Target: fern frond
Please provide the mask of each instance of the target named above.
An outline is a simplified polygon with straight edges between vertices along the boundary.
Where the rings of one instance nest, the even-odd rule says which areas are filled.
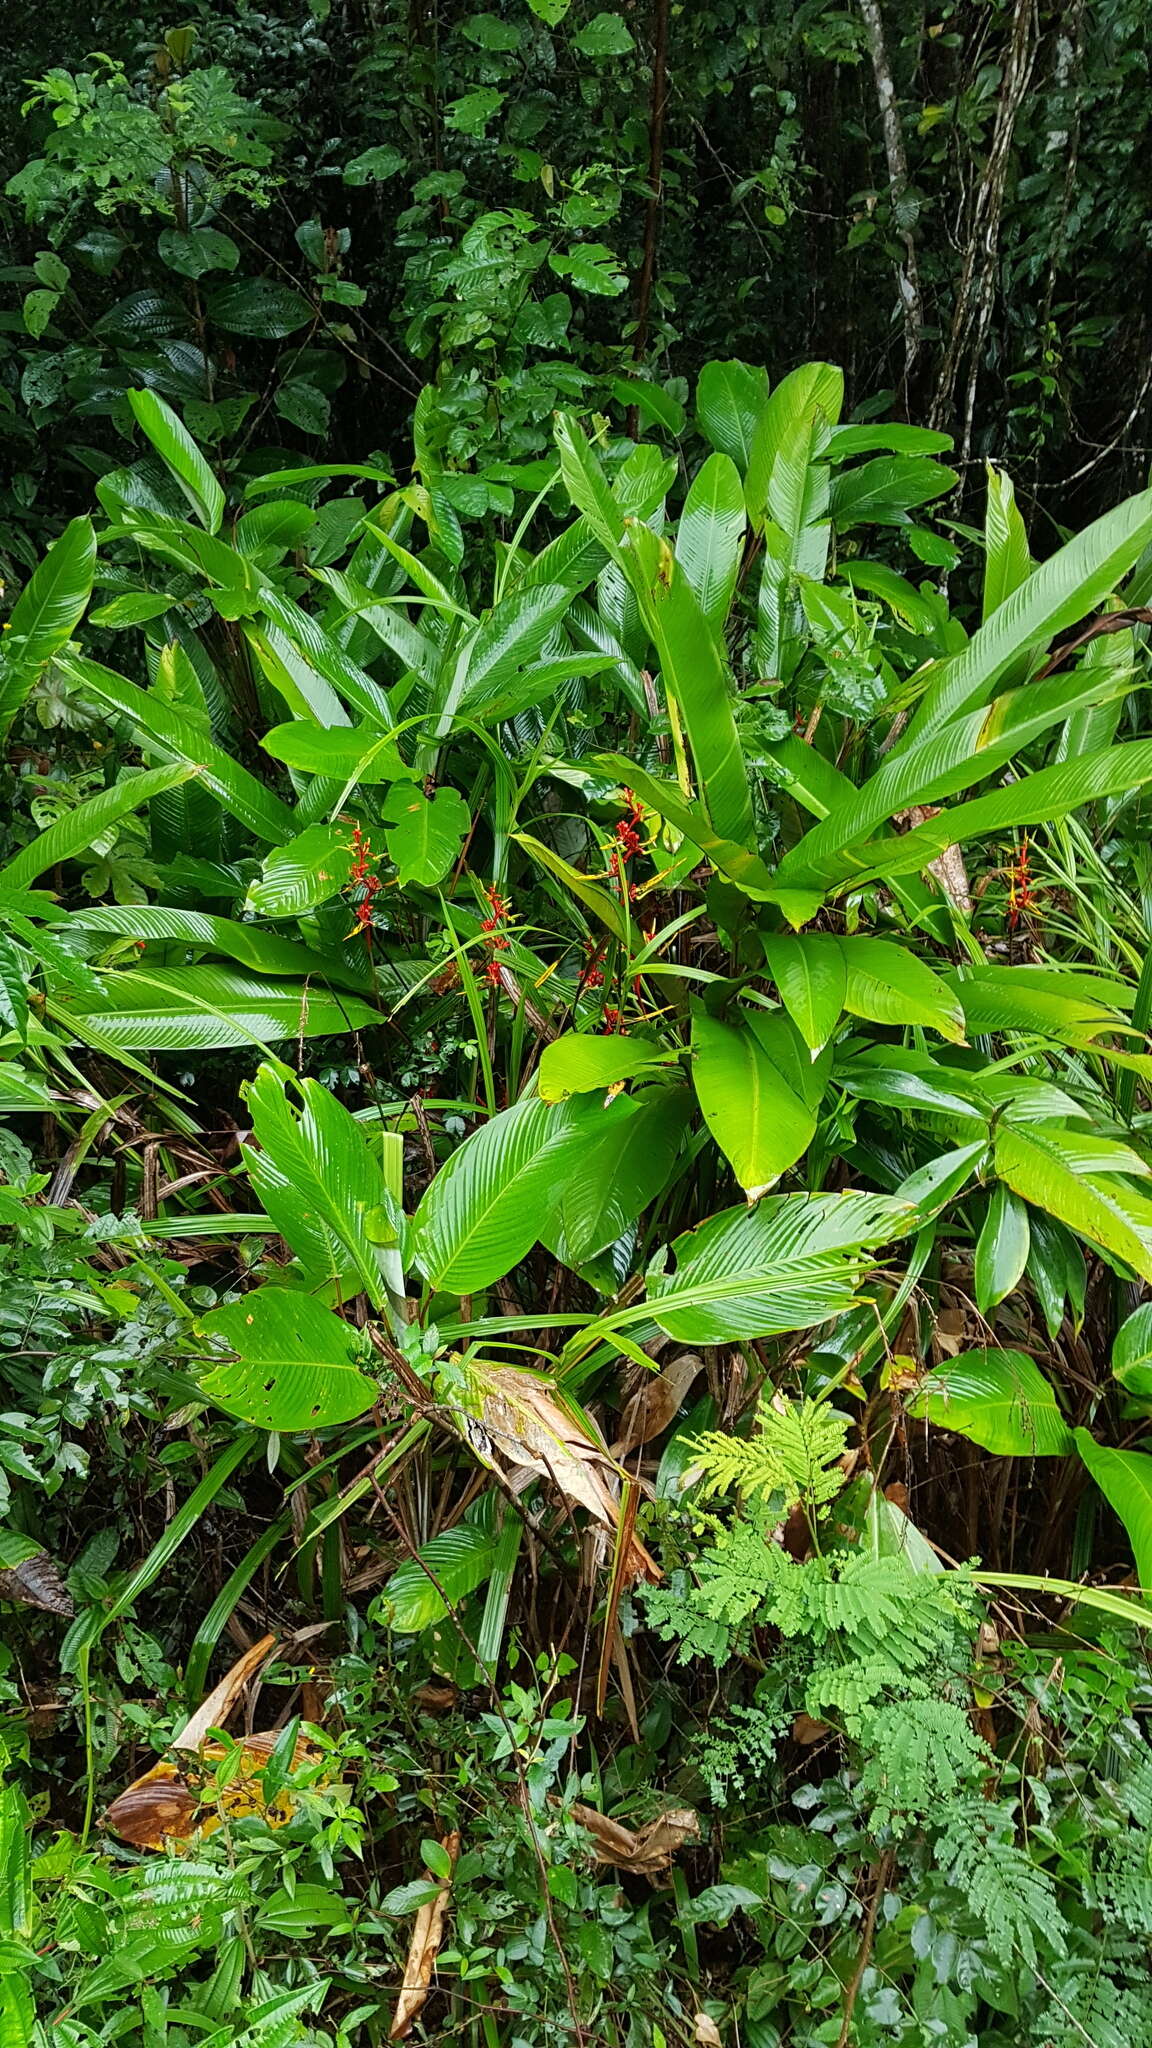
[[[754,1435],[744,1438],[711,1431],[690,1445],[708,1492],[738,1492],[747,1500],[779,1498],[784,1512],[802,1503],[814,1511],[830,1502],[843,1488],[843,1474],[840,1465],[850,1418],[820,1402],[805,1400],[798,1404],[785,1400],[778,1406],[763,1398],[758,1406]]]
[[[956,1801],[935,1843],[937,1863],[953,1886],[963,1895],[969,1910],[980,1923],[995,1954],[1005,1963],[1018,1957],[1034,1969],[1038,1944],[1047,1952],[1062,1955],[1066,1948],[1064,1924],[1050,1876],[1015,1842],[1012,1809],[973,1797]]]
[[[967,1714],[958,1703],[934,1697],[913,1697],[881,1706],[868,1717],[865,1745],[867,1752],[861,1778],[861,1791],[872,1804],[871,1827],[899,1826],[904,1821],[929,1816],[966,1787],[975,1787],[991,1762],[991,1753],[972,1728]]]

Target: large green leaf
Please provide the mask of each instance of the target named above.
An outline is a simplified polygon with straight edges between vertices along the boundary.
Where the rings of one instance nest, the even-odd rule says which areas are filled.
[[[450,787],[437,788],[430,799],[421,789],[399,783],[390,790],[380,813],[386,828],[388,852],[398,868],[397,881],[401,887],[414,883],[429,886],[442,880],[457,859],[471,822],[467,804],[458,791]]]
[[[814,466],[816,456],[825,447],[843,406],[844,373],[834,365],[813,361],[797,367],[774,388],[758,419],[745,480],[746,502],[751,523],[759,530],[767,517],[788,537],[791,548],[793,569],[819,576],[823,560],[813,563],[801,539],[804,529],[813,527],[827,516],[828,471]]]
[[[390,1233],[383,1210],[384,1184],[365,1132],[344,1106],[314,1079],[295,1080],[277,1066],[266,1062],[245,1091],[257,1147],[246,1145],[243,1154],[253,1189],[282,1236],[293,1247],[311,1281],[334,1281],[349,1295],[364,1291],[379,1306],[383,1291],[381,1243]]]
[[[251,882],[247,895],[246,908],[256,914],[274,918],[296,918],[331,898],[347,885],[353,857],[350,847],[350,827],[337,824],[312,825],[266,855],[260,875]]]
[[[300,771],[336,778],[343,782],[371,784],[386,783],[409,776],[411,772],[400,756],[395,741],[368,724],[324,728],[306,718],[277,726],[264,735],[260,745],[274,759]]]
[[[285,1433],[318,1429],[354,1419],[370,1408],[377,1396],[376,1385],[360,1371],[355,1359],[362,1347],[356,1332],[309,1295],[268,1284],[204,1316],[197,1328],[210,1340],[223,1340],[234,1356],[225,1362],[201,1367],[200,1384],[205,1395],[233,1415],[265,1429]]]
[[[1033,572],[1000,603],[964,648],[941,666],[899,745],[905,751],[972,705],[986,700],[996,682],[1026,653],[1047,645],[1054,635],[1082,620],[1115,589],[1152,539],[1152,493],[1145,492],[1131,498],[1088,527]]]
[[[538,1085],[541,1100],[556,1103],[581,1092],[604,1092],[674,1057],[649,1039],[613,1034],[566,1032],[543,1048],[539,1064]]]
[[[96,541],[91,519],[80,517],[72,520],[48,551],[16,601],[0,642],[0,739],[4,736],[48,661],[67,643],[82,615],[91,593],[96,559]]]
[[[997,1174],[1019,1195],[1126,1262],[1145,1279],[1152,1280],[1152,1201],[1114,1174],[1096,1175],[1084,1172],[1078,1153],[1069,1148],[1068,1134],[1053,1126],[1001,1125],[996,1137],[995,1158]]]
[[[897,525],[906,524],[908,511],[946,493],[957,481],[955,472],[922,455],[883,455],[837,476],[831,487],[829,510],[838,531],[860,524]]]
[[[716,452],[705,461],[691,483],[677,527],[675,553],[706,620],[716,633],[723,632],[738,575],[746,525],[744,498],[739,472],[729,456]]]
[[[847,970],[844,952],[835,936],[824,934],[765,934],[763,941],[767,962],[782,1002],[812,1052],[820,1051],[832,1035],[843,1009],[847,983]]]
[[[1097,1444],[1086,1429],[1077,1428],[1074,1433],[1076,1446],[1086,1467],[1123,1523],[1132,1545],[1140,1586],[1146,1595],[1152,1593],[1152,1454],[1117,1450]]]
[[[758,422],[769,399],[770,388],[766,371],[737,360],[708,362],[701,370],[696,389],[696,414],[701,430],[715,449],[731,459],[742,476],[748,467]]]
[[[222,520],[225,503],[223,490],[196,442],[170,406],[155,391],[130,389],[127,394],[130,406],[139,424],[188,499],[197,516],[211,534],[218,534]]]
[[[854,935],[840,942],[846,970],[844,1005],[854,1015],[887,1025],[917,1024],[935,1029],[948,1039],[958,1041],[964,1039],[964,1011],[955,993],[914,952],[890,942]]]
[[[1127,1390],[1145,1401],[1152,1397],[1152,1303],[1143,1303],[1122,1324],[1114,1339],[1111,1360],[1113,1374]]]
[[[139,809],[154,796],[188,779],[195,770],[184,766],[172,766],[159,769],[126,774],[123,779],[65,813],[16,854],[0,871],[0,887],[13,891],[27,888],[45,871],[86,851],[110,826]]]
[[[381,1610],[391,1627],[403,1634],[417,1633],[441,1619],[488,1579],[497,1562],[498,1535],[482,1524],[463,1523],[430,1539],[420,1548],[420,1562],[408,1558],[389,1578],[381,1596]]]
[[[91,1010],[78,1000],[73,1012],[79,1025],[91,1024],[109,1048],[166,1052],[251,1047],[253,1043],[293,1042],[301,1037],[330,1037],[380,1024],[380,1014],[354,995],[337,995],[318,986],[238,974],[220,966],[199,966],[176,969],[138,968],[102,976],[105,1005]]]
[[[1015,501],[1013,484],[1007,474],[989,463],[987,470],[987,493],[985,527],[985,558],[982,600],[982,620],[986,622],[1032,573],[1033,567],[1026,528]]]
[[[571,1149],[560,1163],[539,1228],[540,1239],[564,1265],[579,1266],[615,1242],[667,1185],[690,1114],[691,1094],[683,1087],[649,1086],[607,1102],[585,1096],[570,1103]]]
[[[814,1064],[791,1021],[781,1013],[747,1010],[738,1021],[722,1022],[700,1010],[692,1025],[693,1080],[706,1124],[751,1202],[759,1199],[806,1150],[814,1134],[829,1060]]]
[[[62,664],[68,677],[116,719],[122,717],[132,724],[137,740],[149,755],[196,770],[205,786],[225,809],[266,842],[277,843],[293,836],[297,826],[291,809],[212,741],[202,726],[173,707],[154,691],[147,691],[99,664],[71,656]]]
[[[597,671],[604,663],[601,657],[572,655],[566,643],[547,646],[571,602],[571,593],[565,586],[544,584],[518,588],[484,615],[461,646],[436,725],[436,739],[446,738],[457,715],[488,722],[510,717],[551,695],[559,683],[573,676]]]
[[[649,1274],[649,1300],[638,1310],[626,1310],[618,1320],[640,1320],[645,1312],[669,1335],[683,1342],[715,1344],[772,1335],[822,1322],[853,1305],[857,1285],[870,1264],[870,1249],[906,1232],[912,1212],[907,1205],[885,1197],[848,1192],[840,1195],[769,1195],[755,1207],[724,1211],[673,1243],[674,1274]]]
[[[1028,1355],[1014,1350],[980,1349],[962,1353],[927,1374],[908,1406],[910,1414],[964,1436],[996,1455],[1029,1457],[1069,1455],[1073,1448],[1073,1436],[1058,1407],[1051,1387]]]
[[[1131,1007],[1131,992],[1109,977],[1065,970],[1039,970],[986,963],[947,973],[946,979],[962,1003],[968,1034],[1007,1030],[1040,1033],[1077,1042],[1101,1032],[1123,1029],[1124,1019],[1117,1010]]]

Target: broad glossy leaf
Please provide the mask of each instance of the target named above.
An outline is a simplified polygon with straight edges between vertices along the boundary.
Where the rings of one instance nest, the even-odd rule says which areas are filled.
[[[758,419],[745,478],[745,492],[750,521],[759,530],[768,515],[793,544],[791,566],[818,577],[823,564],[813,563],[795,546],[802,529],[826,517],[828,480],[825,469],[812,476],[814,460],[826,442],[843,406],[844,373],[834,365],[811,361],[792,371],[775,387]]]
[[[821,1322],[852,1307],[858,1283],[871,1263],[871,1249],[906,1232],[912,1211],[903,1203],[883,1197],[850,1192],[839,1195],[766,1196],[757,1206],[724,1211],[673,1243],[674,1274],[649,1273],[648,1313],[669,1336],[685,1342],[714,1344],[771,1335]]]
[[[154,904],[107,905],[75,914],[74,923],[81,929],[97,933],[122,934],[146,941],[166,942],[221,954],[257,972],[283,977],[294,976],[324,986],[327,982],[367,993],[374,986],[373,965],[331,953],[322,954],[299,942],[247,922],[207,913]],[[377,981],[385,971],[382,963],[374,963]]]
[[[917,1109],[934,1115],[983,1122],[990,1120],[993,1104],[982,1100],[973,1077],[949,1068],[909,1048],[885,1045],[868,1049],[844,1060],[837,1070],[836,1080],[851,1094],[863,1100],[904,1110]]]
[[[201,724],[174,708],[155,691],[147,691],[97,663],[71,656],[63,665],[68,676],[116,718],[124,717],[133,725],[138,743],[150,754],[195,771],[220,804],[265,842],[278,843],[293,836],[297,823],[290,808],[211,740]]]
[[[930,455],[949,452],[955,444],[949,435],[931,430],[894,422],[881,422],[874,424],[852,424],[834,427],[829,437],[827,460],[838,461],[861,454],[885,453],[904,455]]]
[[[1122,1324],[1113,1342],[1111,1361],[1113,1374],[1127,1390],[1143,1400],[1152,1399],[1152,1303],[1143,1303]]]
[[[548,1201],[573,1149],[572,1129],[565,1106],[528,1098],[493,1117],[469,1136],[440,1169],[427,1189],[414,1218],[413,1256],[435,1289],[470,1295],[509,1272],[535,1243]]]
[[[146,389],[127,392],[129,403],[138,423],[183,491],[197,516],[211,534],[219,533],[225,502],[223,490],[200,449],[175,412],[155,391]]]
[[[48,662],[69,641],[91,595],[96,558],[96,540],[91,520],[82,516],[70,522],[33,573],[12,610],[0,642],[0,737],[6,732]]]
[[[674,1055],[663,1051],[653,1040],[618,1034],[601,1035],[568,1031],[544,1047],[538,1070],[538,1089],[542,1101],[559,1102],[574,1094],[605,1091],[659,1065]]]
[[[996,1455],[1029,1457],[1067,1455],[1073,1450],[1073,1436],[1058,1407],[1052,1388],[1028,1355],[1015,1350],[979,1349],[963,1353],[928,1372],[908,1406],[908,1413],[964,1436]]]
[[[217,288],[207,295],[208,320],[225,332],[241,334],[262,340],[284,339],[314,318],[312,305],[298,293],[286,286],[265,278],[251,277]]]
[[[245,907],[256,914],[275,918],[296,917],[333,897],[347,885],[353,856],[350,847],[350,828],[344,824],[313,825],[267,855],[260,874],[249,886]]]
[[[382,807],[381,816],[386,828],[388,851],[398,870],[397,880],[401,888],[412,883],[429,886],[443,879],[458,857],[471,823],[468,807],[460,793],[451,787],[439,787],[429,799],[421,789],[406,783],[394,786]]]
[[[361,1348],[356,1332],[307,1294],[267,1284],[204,1316],[197,1328],[210,1339],[222,1340],[235,1356],[226,1362],[201,1366],[200,1385],[206,1396],[230,1413],[264,1429],[284,1433],[320,1429],[356,1418],[373,1405],[379,1390],[357,1366],[355,1357]]]
[[[692,1025],[693,1080],[707,1128],[730,1163],[750,1202],[759,1199],[806,1150],[815,1132],[818,1106],[830,1060],[815,1065],[787,1016],[749,1010],[724,1023],[698,1010]]]
[[[965,1034],[964,1011],[954,991],[913,952],[892,942],[857,936],[840,940],[846,968],[845,1008],[853,1014],[883,1024],[900,1026],[914,1023],[933,1028],[948,1040],[961,1041]]]
[[[987,1212],[976,1246],[974,1265],[974,1288],[978,1309],[985,1315],[1017,1288],[1026,1268],[1030,1245],[1030,1231],[1027,1206],[1005,1183],[998,1183],[992,1191]]]
[[[415,1634],[446,1617],[446,1599],[453,1609],[488,1579],[497,1561],[498,1537],[493,1530],[478,1524],[463,1523],[432,1538],[420,1550],[421,1563],[409,1558],[390,1576],[381,1596],[382,1613],[392,1628],[403,1634]]]
[[[363,1128],[339,1100],[314,1079],[286,1079],[283,1069],[266,1062],[245,1090],[257,1146],[244,1146],[245,1163],[256,1195],[313,1280],[335,1281],[349,1296],[364,1290],[377,1306],[383,1293],[381,1256],[383,1180]]]
[[[723,633],[741,562],[746,521],[743,492],[739,472],[729,456],[717,452],[706,460],[692,481],[677,528],[674,550],[705,617],[716,633]]]
[[[676,784],[660,781],[622,755],[594,755],[594,764],[607,775],[615,777],[708,858],[716,868],[753,900],[779,901],[773,873],[753,850],[718,835],[699,803],[686,799]],[[814,908],[819,907],[819,898],[812,898]]]
[[[294,1041],[300,1037],[335,1036],[381,1024],[380,1013],[355,996],[335,994],[316,984],[310,986],[239,974],[223,967],[201,966],[177,969],[141,968],[103,975],[105,1006],[90,1011],[79,1001],[72,1007],[80,1024],[89,1022],[108,1046],[161,1052],[205,1050]]]
[[[1039,1208],[1034,1207],[1029,1212],[1030,1234],[1028,1270],[1050,1337],[1056,1338],[1062,1326],[1067,1305],[1071,1304],[1074,1327],[1078,1333],[1082,1321],[1086,1290],[1086,1272],[1083,1252],[1078,1241],[1065,1226]]]
[[[65,813],[16,854],[0,871],[0,886],[7,890],[23,890],[55,864],[69,860],[86,851],[111,825],[141,808],[151,798],[187,780],[194,771],[190,767],[176,766],[126,774],[123,779]]]
[[[1140,1585],[1145,1594],[1152,1593],[1152,1454],[1117,1450],[1098,1444],[1086,1429],[1078,1428],[1074,1433],[1076,1446],[1087,1469],[1124,1525],[1132,1545]]]
[[[1005,1030],[1017,1030],[1082,1041],[1101,1031],[1122,1028],[1124,1020],[1115,1007],[1117,996],[1126,992],[1108,977],[1055,973],[1039,978],[1029,969],[990,964],[948,972],[945,978],[962,1005],[968,1034]]]
[[[571,675],[597,671],[601,657],[573,657],[562,644],[546,652],[546,646],[571,602],[571,592],[563,585],[520,586],[484,616],[460,649],[436,728],[437,739],[447,738],[454,716],[470,717],[484,723],[510,717],[553,694],[557,684]]]
[[[699,426],[714,448],[732,459],[742,476],[747,469],[758,421],[768,401],[770,388],[766,371],[737,360],[708,362],[701,371],[696,388],[696,413]]]
[[[394,739],[367,724],[326,728],[304,719],[274,727],[260,743],[271,757],[297,770],[364,784],[381,784],[408,777],[411,772],[400,756]]]
[[[783,1004],[812,1052],[820,1051],[834,1032],[843,1009],[847,983],[847,970],[844,952],[835,936],[824,934],[781,935],[764,933],[763,942],[768,965]]]
[[[1146,1279],[1152,1280],[1152,1200],[1113,1174],[1096,1176],[1084,1173],[1076,1156],[1065,1143],[1066,1134],[1054,1126],[1028,1128],[1002,1125],[997,1133],[995,1150],[997,1174],[1025,1200],[1051,1213],[1073,1230],[1115,1254]]]

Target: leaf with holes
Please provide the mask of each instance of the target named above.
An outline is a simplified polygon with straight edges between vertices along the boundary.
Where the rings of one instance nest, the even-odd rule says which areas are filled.
[[[415,883],[427,886],[442,880],[458,856],[471,822],[467,804],[455,788],[438,788],[430,800],[418,788],[398,786],[392,789],[380,813],[387,828],[388,850],[397,867],[400,887]]]
[[[227,1412],[266,1430],[287,1433],[317,1429],[352,1420],[370,1408],[377,1396],[377,1388],[355,1363],[360,1344],[355,1331],[308,1295],[270,1285],[252,1291],[241,1300],[209,1312],[197,1327],[208,1340],[222,1339],[234,1356],[200,1371],[201,1390]]]

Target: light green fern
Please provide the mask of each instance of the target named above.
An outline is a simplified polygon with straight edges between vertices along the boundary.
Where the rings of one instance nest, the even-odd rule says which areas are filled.
[[[1056,1893],[1050,1877],[1014,1839],[1014,1816],[1011,1806],[988,1803],[977,1795],[952,1801],[935,1843],[935,1859],[950,1883],[963,1895],[969,1911],[981,1925],[992,1951],[1005,1963],[1021,1958],[1030,1969],[1036,1967],[1038,1947],[1048,1954],[1063,1955],[1066,1944]]]
[[[690,1446],[708,1492],[739,1493],[747,1502],[778,1500],[783,1513],[800,1504],[815,1513],[834,1499],[845,1484],[841,1465],[850,1418],[823,1403],[810,1401],[773,1403],[762,1397],[756,1413],[755,1433],[746,1438],[711,1432],[699,1438]]]

